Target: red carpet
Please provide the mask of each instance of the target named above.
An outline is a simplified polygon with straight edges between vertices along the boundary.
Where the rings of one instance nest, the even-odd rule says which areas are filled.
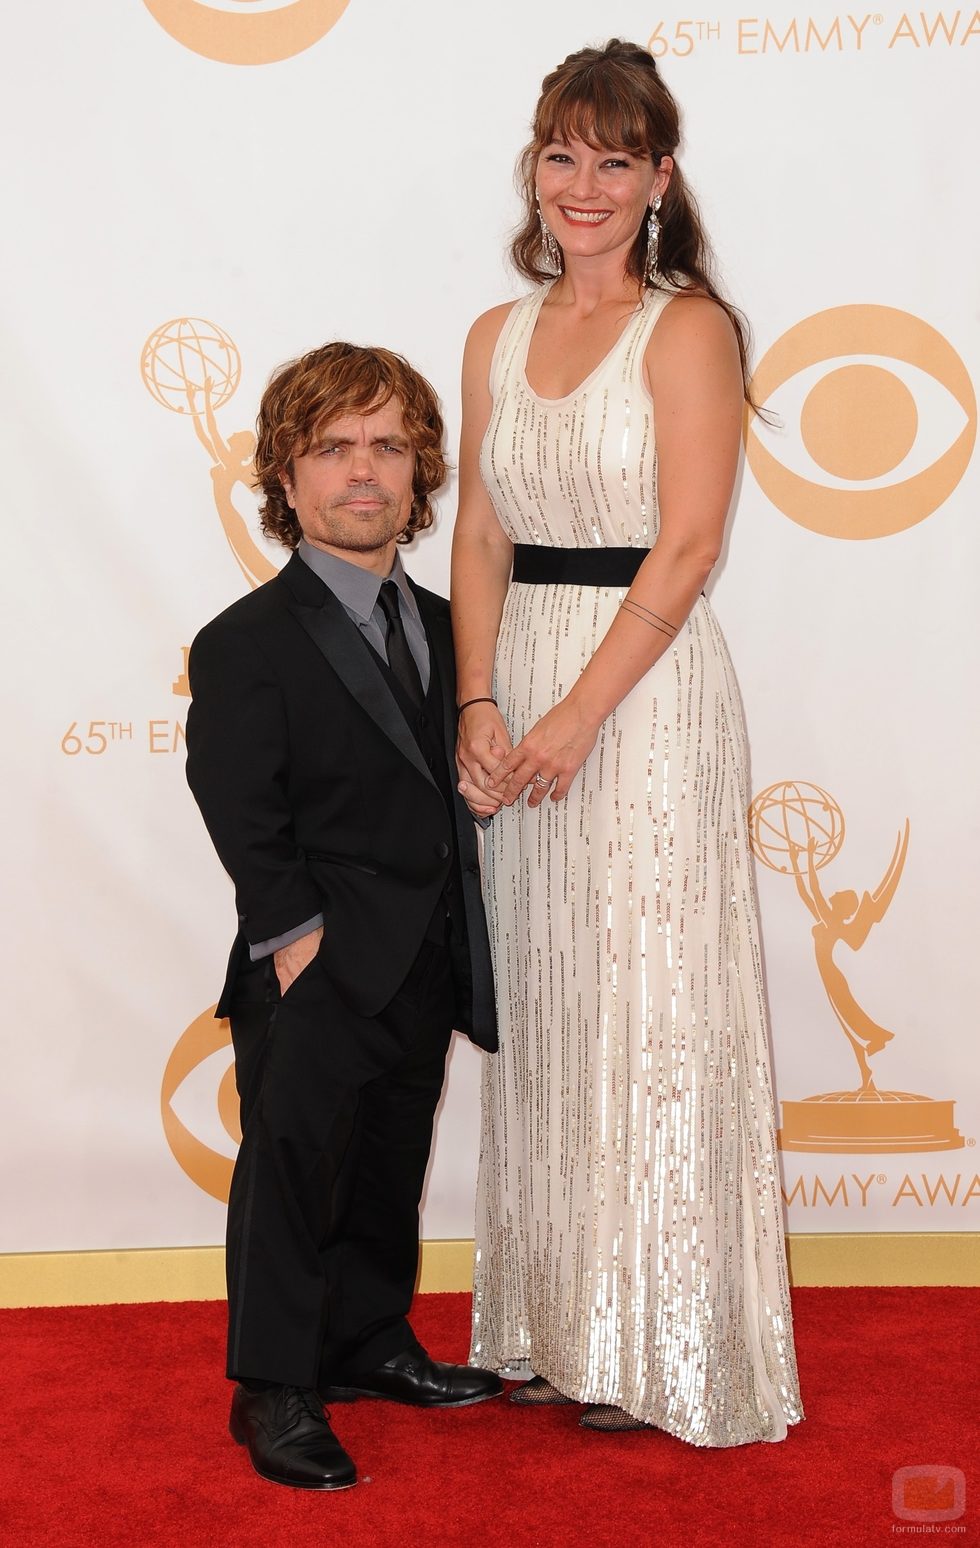
[[[460,1411],[424,1413],[367,1401],[334,1409],[335,1428],[360,1467],[357,1488],[330,1496],[284,1489],[259,1481],[226,1430],[230,1388],[222,1378],[224,1307],[219,1303],[0,1311],[3,1340],[3,1428],[0,1434],[0,1543],[5,1548],[170,1548],[333,1545],[429,1548],[445,1544],[685,1548],[819,1544],[855,1548],[917,1538],[980,1543],[976,1423],[978,1293],[972,1289],[797,1289],[794,1300],[806,1419],[781,1445],[698,1451],[657,1432],[590,1436],[575,1427],[579,1409],[518,1410],[500,1400]],[[966,1513],[957,1520],[923,1527],[896,1520],[892,1510],[892,1474],[910,1465],[955,1466],[966,1474]],[[463,1358],[467,1340],[468,1296],[420,1297],[414,1321],[422,1341],[440,1358]]]

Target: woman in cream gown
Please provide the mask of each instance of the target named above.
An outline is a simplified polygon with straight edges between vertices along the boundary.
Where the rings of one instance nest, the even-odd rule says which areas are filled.
[[[513,246],[518,268],[540,282],[531,296],[478,318],[467,343],[453,602],[459,686],[461,787],[475,814],[489,817],[485,880],[501,1023],[501,1054],[485,1061],[472,1360],[531,1381],[512,1394],[519,1402],[583,1402],[588,1429],[656,1426],[698,1446],[782,1439],[800,1410],[781,1217],[766,1007],[746,824],[747,760],[742,711],[726,645],[702,589],[720,549],[737,466],[746,369],[740,319],[711,287],[695,209],[672,156],[678,141],[676,109],[647,51],[617,41],[572,56],[545,80],[526,157],[527,219]]]

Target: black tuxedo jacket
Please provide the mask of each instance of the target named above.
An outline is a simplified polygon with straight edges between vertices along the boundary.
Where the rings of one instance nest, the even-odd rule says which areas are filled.
[[[378,662],[335,596],[295,554],[279,576],[233,604],[203,629],[191,648],[189,667],[192,700],[187,719],[187,777],[217,851],[235,886],[239,928],[218,1013],[223,1014],[250,944],[277,937],[322,911],[325,923],[319,958],[344,1001],[360,1016],[377,1015],[396,993],[417,955],[436,904],[452,876],[455,839],[467,940],[450,942],[461,1029],[486,1050],[497,1046],[491,971],[473,819],[455,788],[455,680],[448,603],[412,582],[429,643],[431,666],[440,689],[442,732],[455,808],[451,814]]]

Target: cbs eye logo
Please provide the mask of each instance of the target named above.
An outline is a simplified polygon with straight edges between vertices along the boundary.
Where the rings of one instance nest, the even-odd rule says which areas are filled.
[[[799,426],[795,435],[750,416],[745,431],[746,458],[762,490],[781,512],[802,527],[834,538],[873,539],[900,532],[925,519],[948,499],[967,469],[977,436],[977,405],[972,383],[960,356],[937,330],[909,313],[878,305],[851,305],[823,311],[799,322],[778,340],[760,362],[752,380],[755,400],[775,413],[784,427]],[[781,459],[770,449],[779,441]]]
[[[209,0],[144,0],[145,7],[165,31],[193,52],[210,59],[237,65],[254,65],[282,61],[308,49],[329,31],[346,8],[349,0]]]
[[[229,1025],[227,1020],[214,1020],[215,1005],[203,1012],[187,1027],[172,1051],[163,1076],[160,1098],[163,1129],[172,1154],[186,1175],[205,1192],[224,1204],[228,1200],[235,1153],[242,1137]]]

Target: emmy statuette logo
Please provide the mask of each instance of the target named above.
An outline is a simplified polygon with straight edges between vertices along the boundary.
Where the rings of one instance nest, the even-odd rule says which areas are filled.
[[[815,963],[834,1017],[856,1061],[860,1082],[855,1088],[827,1092],[798,1101],[782,1101],[783,1121],[777,1140],[783,1151],[870,1153],[937,1151],[962,1148],[964,1141],[954,1125],[954,1102],[903,1091],[881,1089],[876,1083],[871,1063],[893,1039],[894,1032],[878,1024],[859,1002],[836,955],[841,946],[860,952],[875,926],[882,922],[899,886],[909,846],[910,829],[908,820],[897,836],[892,856],[874,890],[858,893],[852,889],[829,890],[819,875],[840,853],[846,831],[843,813],[831,794],[812,784],[789,781],[771,786],[754,798],[748,815],[753,854],[768,868],[793,879],[800,901],[811,916]]]
[[[279,572],[258,546],[235,498],[242,489],[251,503],[252,459],[256,442],[252,430],[240,430],[223,435],[216,415],[236,392],[241,376],[241,358],[233,339],[218,325],[205,319],[180,316],[153,330],[141,351],[140,372],[146,389],[159,406],[190,420],[195,436],[209,459],[213,501],[230,549],[247,584],[253,589]],[[213,1007],[199,1015],[183,1032],[167,1063],[161,1088],[161,1117],[167,1141],[177,1162],[195,1184],[221,1202],[227,1201],[234,1161],[195,1135],[178,1113],[173,1102],[183,1083],[214,1055],[231,1045],[228,1020],[215,1021]],[[241,1141],[233,1060],[221,1075],[215,1098],[220,1125],[235,1144]],[[186,647],[171,691],[177,696],[190,697]]]
[[[310,48],[331,29],[347,7],[348,0],[211,0],[143,0],[147,10],[170,36],[193,52],[208,59],[235,65],[261,65],[288,59]]]
[[[773,407],[784,428],[777,431],[747,414],[745,425],[746,459],[761,489],[783,514],[803,528],[837,539],[877,539],[908,529],[934,513],[956,489],[970,462],[977,435],[977,401],[967,368],[945,337],[915,315],[880,305],[849,305],[816,313],[791,327],[764,355],[753,377],[754,398],[763,407]],[[788,457],[785,462],[774,455],[777,443]],[[798,421],[798,436],[787,434],[792,421]]]
[[[139,365],[143,381],[154,400],[169,411],[190,417],[197,439],[210,460],[213,497],[218,515],[233,554],[248,584],[253,587],[276,576],[277,569],[253,539],[246,518],[238,509],[232,496],[239,487],[251,496],[252,460],[256,442],[251,430],[234,431],[225,439],[219,428],[215,412],[231,399],[240,381],[241,363],[238,349],[228,334],[215,323],[198,318],[184,317],[171,320],[155,330],[144,344]]]

